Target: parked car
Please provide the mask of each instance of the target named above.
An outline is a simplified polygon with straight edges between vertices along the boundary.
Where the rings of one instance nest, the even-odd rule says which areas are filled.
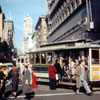
[[[4,63],[9,66],[8,67],[9,71],[12,69],[13,63]]]
[[[0,62],[0,68],[2,68],[4,73],[6,76],[7,78],[9,70],[8,68],[8,65],[6,64],[1,64]]]

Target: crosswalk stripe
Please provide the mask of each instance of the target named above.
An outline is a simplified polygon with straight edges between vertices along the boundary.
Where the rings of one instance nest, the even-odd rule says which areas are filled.
[[[77,95],[74,93],[57,93],[53,94],[38,94],[33,97],[42,97],[55,96],[68,95]],[[24,95],[20,95],[22,96],[17,96],[17,98],[24,98],[26,96]],[[8,96],[8,99],[12,99],[16,97],[10,96],[9,98]],[[95,92],[92,94],[100,94],[100,92]],[[80,93],[81,95],[85,93]],[[6,99],[7,99],[7,98],[3,98]]]

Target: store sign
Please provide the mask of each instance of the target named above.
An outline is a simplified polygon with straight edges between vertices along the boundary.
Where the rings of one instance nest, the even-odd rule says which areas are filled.
[[[95,66],[97,67],[92,67],[92,79],[93,81],[97,81],[100,80],[100,66]]]

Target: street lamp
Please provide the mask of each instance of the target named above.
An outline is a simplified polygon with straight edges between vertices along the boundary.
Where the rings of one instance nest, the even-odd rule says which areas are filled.
[[[86,0],[86,4],[87,14],[87,22],[88,22],[87,26],[87,30],[90,31],[90,29],[94,29],[95,27],[95,23],[94,25],[93,18],[92,9],[91,0]],[[89,27],[88,28],[88,26],[89,26]]]

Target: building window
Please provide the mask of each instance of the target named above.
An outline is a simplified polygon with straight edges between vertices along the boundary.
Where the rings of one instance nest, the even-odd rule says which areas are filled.
[[[67,16],[71,15],[70,14],[70,8],[68,6],[67,12]]]
[[[73,10],[72,4],[68,7],[70,7],[70,11],[72,14]]]
[[[74,11],[75,7],[75,3],[73,2],[71,4]]]
[[[82,0],[76,0],[77,5],[79,6],[82,2]]]
[[[67,5],[66,4],[68,3],[64,2],[63,5],[65,9]]]

